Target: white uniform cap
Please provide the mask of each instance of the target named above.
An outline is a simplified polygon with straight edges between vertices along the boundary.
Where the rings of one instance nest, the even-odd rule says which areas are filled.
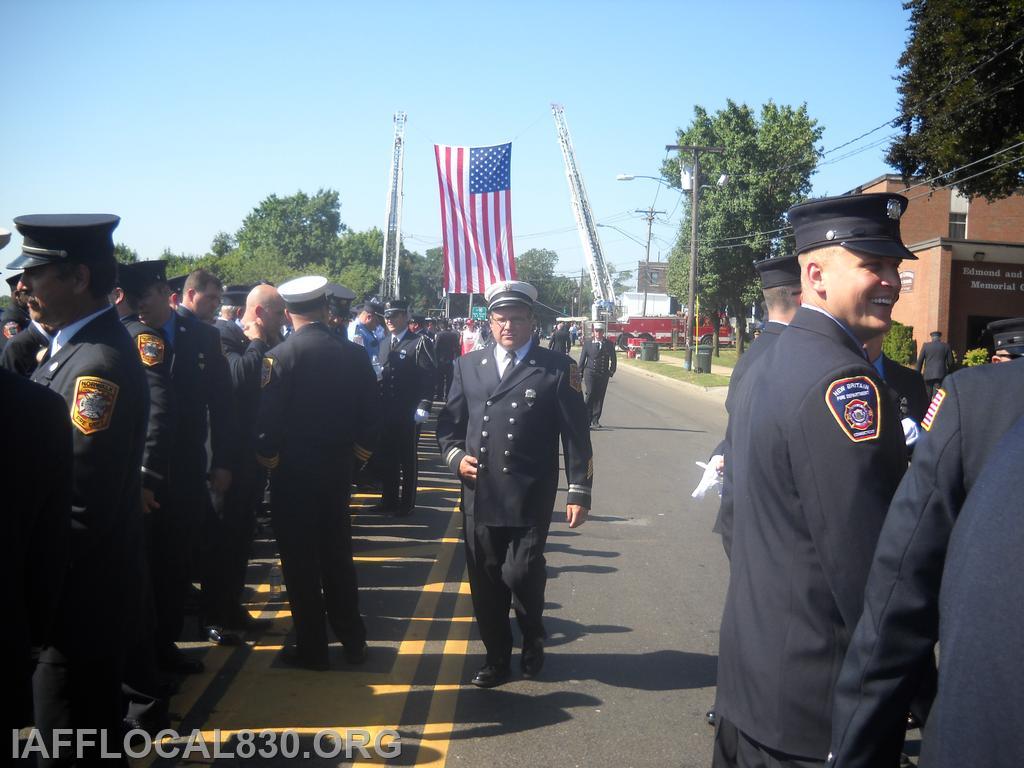
[[[491,284],[486,290],[484,295],[490,310],[504,306],[517,304],[532,307],[538,296],[537,288],[526,282],[512,280],[508,281],[499,281]]]
[[[605,330],[605,323],[601,322],[593,322],[592,325],[592,329],[597,330]]]
[[[0,229],[0,249],[6,246],[9,242],[11,238],[11,234],[8,230],[4,229]]]
[[[303,276],[286,282],[278,287],[278,292],[287,305],[294,305],[309,302],[325,296],[328,283],[326,278],[319,276]]]

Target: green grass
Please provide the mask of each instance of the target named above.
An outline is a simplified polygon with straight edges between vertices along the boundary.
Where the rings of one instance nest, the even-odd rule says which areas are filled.
[[[731,368],[734,367],[737,361],[737,353],[735,348],[723,348],[720,352],[720,356],[716,357],[712,354],[712,365],[718,365]],[[685,357],[685,351],[680,349],[675,351],[662,348],[658,351],[662,358],[669,358],[675,360],[683,360]]]
[[[653,362],[627,358],[623,355],[619,360],[619,365],[628,365],[670,377],[674,379],[706,388],[728,386],[729,382],[729,377],[716,374],[700,374],[682,369],[681,363],[671,359],[663,361]],[[666,352],[661,352],[662,358],[666,357]]]

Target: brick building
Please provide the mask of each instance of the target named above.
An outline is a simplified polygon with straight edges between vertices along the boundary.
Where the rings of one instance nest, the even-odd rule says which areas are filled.
[[[668,293],[667,283],[668,269],[668,262],[659,261],[655,262],[647,261],[639,261],[637,272],[637,292]]]
[[[997,319],[1024,316],[1024,193],[993,202],[980,198],[969,201],[952,189],[941,189],[928,193],[928,186],[908,190],[899,175],[884,175],[852,190],[851,194],[885,192],[903,194],[911,199],[900,223],[904,243],[918,257],[918,261],[903,261],[900,268],[903,286],[900,298],[893,310],[893,319],[912,327],[917,349],[929,339],[930,332],[939,330],[960,357],[965,350],[983,345],[982,332],[987,323]]]

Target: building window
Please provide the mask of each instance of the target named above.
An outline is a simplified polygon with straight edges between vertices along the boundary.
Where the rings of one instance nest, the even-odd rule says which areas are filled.
[[[951,212],[949,224],[949,238],[956,240],[965,240],[967,237],[967,213],[961,213]]]

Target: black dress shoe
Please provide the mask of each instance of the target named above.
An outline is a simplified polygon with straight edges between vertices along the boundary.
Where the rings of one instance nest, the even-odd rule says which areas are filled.
[[[221,626],[214,625],[210,625],[201,628],[200,633],[202,639],[218,645],[227,646],[238,646],[243,643],[242,638],[236,633]]]
[[[325,659],[311,659],[303,656],[294,648],[286,648],[280,652],[278,659],[283,665],[291,667],[313,671],[326,671],[330,669],[329,662]]]
[[[709,726],[715,727],[717,720],[717,715],[714,709],[712,709],[707,711],[706,716],[706,720]]]
[[[358,646],[350,645],[343,646],[343,654],[347,663],[354,665],[360,665],[366,663],[368,656],[368,645],[364,642]]]
[[[521,660],[521,667],[523,676],[528,679],[532,679],[538,675],[543,667],[544,661],[544,648],[542,640],[535,640],[524,645]]]
[[[510,679],[510,664],[485,664],[474,676],[471,681],[474,686],[482,688],[492,688],[500,685],[506,682]]]

